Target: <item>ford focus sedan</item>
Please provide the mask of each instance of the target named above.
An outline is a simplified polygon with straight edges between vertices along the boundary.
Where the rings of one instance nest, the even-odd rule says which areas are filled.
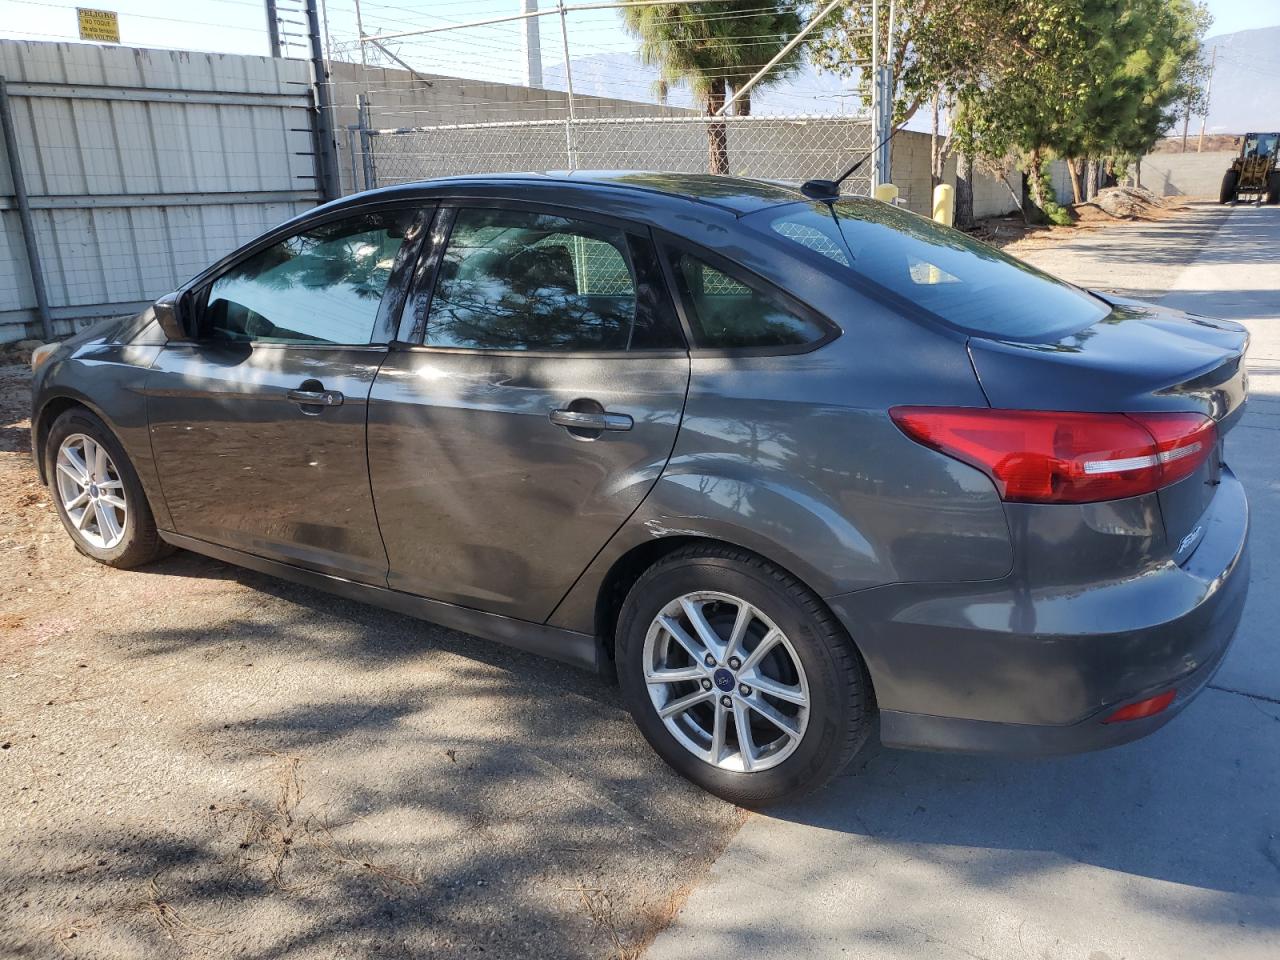
[[[782,185],[720,177],[629,173],[470,177],[404,185],[345,198],[298,217],[234,252],[140,315],[37,350],[32,445],[62,521],[81,553],[118,568],[148,563],[177,546],[617,676],[621,697],[650,745],[682,775],[722,797],[751,807],[794,797],[829,780],[873,733],[889,746],[1038,755],[1100,748],[1141,737],[1167,722],[1206,684],[1230,645],[1248,589],[1248,507],[1222,446],[1246,402],[1242,327],[1074,288],[958,233],[874,200],[814,197]]]

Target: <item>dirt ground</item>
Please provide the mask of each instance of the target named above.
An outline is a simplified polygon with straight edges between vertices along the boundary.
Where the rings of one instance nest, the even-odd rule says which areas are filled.
[[[1188,211],[1193,202],[1182,198],[1162,198],[1159,205],[1146,206],[1140,213],[1130,216],[1114,216],[1092,201],[1068,207],[1076,222],[1072,226],[1044,225],[1029,226],[1018,214],[985,219],[979,223],[973,235],[987,243],[1019,257],[1025,256],[1031,252],[1094,233],[1128,225],[1155,222],[1176,218]]]
[[[29,374],[24,366],[0,365],[0,919],[0,958],[41,958],[634,957],[669,918],[744,817],[669,773],[640,738],[610,686],[586,674],[441,629],[183,553],[139,572],[113,571],[75,553],[28,458]]]

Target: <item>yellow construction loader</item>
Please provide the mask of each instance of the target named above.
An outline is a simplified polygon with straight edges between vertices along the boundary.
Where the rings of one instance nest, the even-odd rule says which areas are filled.
[[[1220,192],[1220,204],[1230,203],[1234,205],[1242,199],[1252,199],[1260,206],[1264,201],[1270,204],[1280,203],[1280,172],[1277,168],[1277,155],[1280,151],[1280,133],[1275,132],[1267,133],[1254,132],[1245,135],[1240,153],[1224,176]]]

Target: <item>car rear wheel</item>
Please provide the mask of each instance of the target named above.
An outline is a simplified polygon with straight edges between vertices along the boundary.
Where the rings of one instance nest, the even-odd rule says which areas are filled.
[[[682,775],[716,795],[742,806],[755,807],[795,798],[821,786],[842,769],[868,738],[873,710],[869,678],[849,638],[819,598],[795,578],[758,557],[726,547],[694,547],[676,551],[643,573],[628,595],[618,623],[617,658],[620,683],[629,710],[646,738],[659,754]]]
[[[130,568],[145,564],[168,552],[167,546],[160,538],[139,479],[118,440],[98,417],[82,407],[64,411],[51,426],[45,448],[45,466],[58,515],[79,551],[100,562],[117,568]]]

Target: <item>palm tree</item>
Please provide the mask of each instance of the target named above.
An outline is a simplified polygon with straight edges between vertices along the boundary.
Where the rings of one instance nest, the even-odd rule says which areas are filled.
[[[794,3],[783,0],[722,0],[716,2],[625,7],[622,16],[629,31],[639,38],[642,62],[659,67],[659,89],[686,82],[707,116],[714,116],[729,97],[782,49],[803,25]],[[708,171],[714,174],[728,173],[727,129],[723,121],[708,122]],[[803,54],[798,46],[754,88],[781,80],[798,69]],[[750,114],[750,91],[734,104],[737,115]]]

